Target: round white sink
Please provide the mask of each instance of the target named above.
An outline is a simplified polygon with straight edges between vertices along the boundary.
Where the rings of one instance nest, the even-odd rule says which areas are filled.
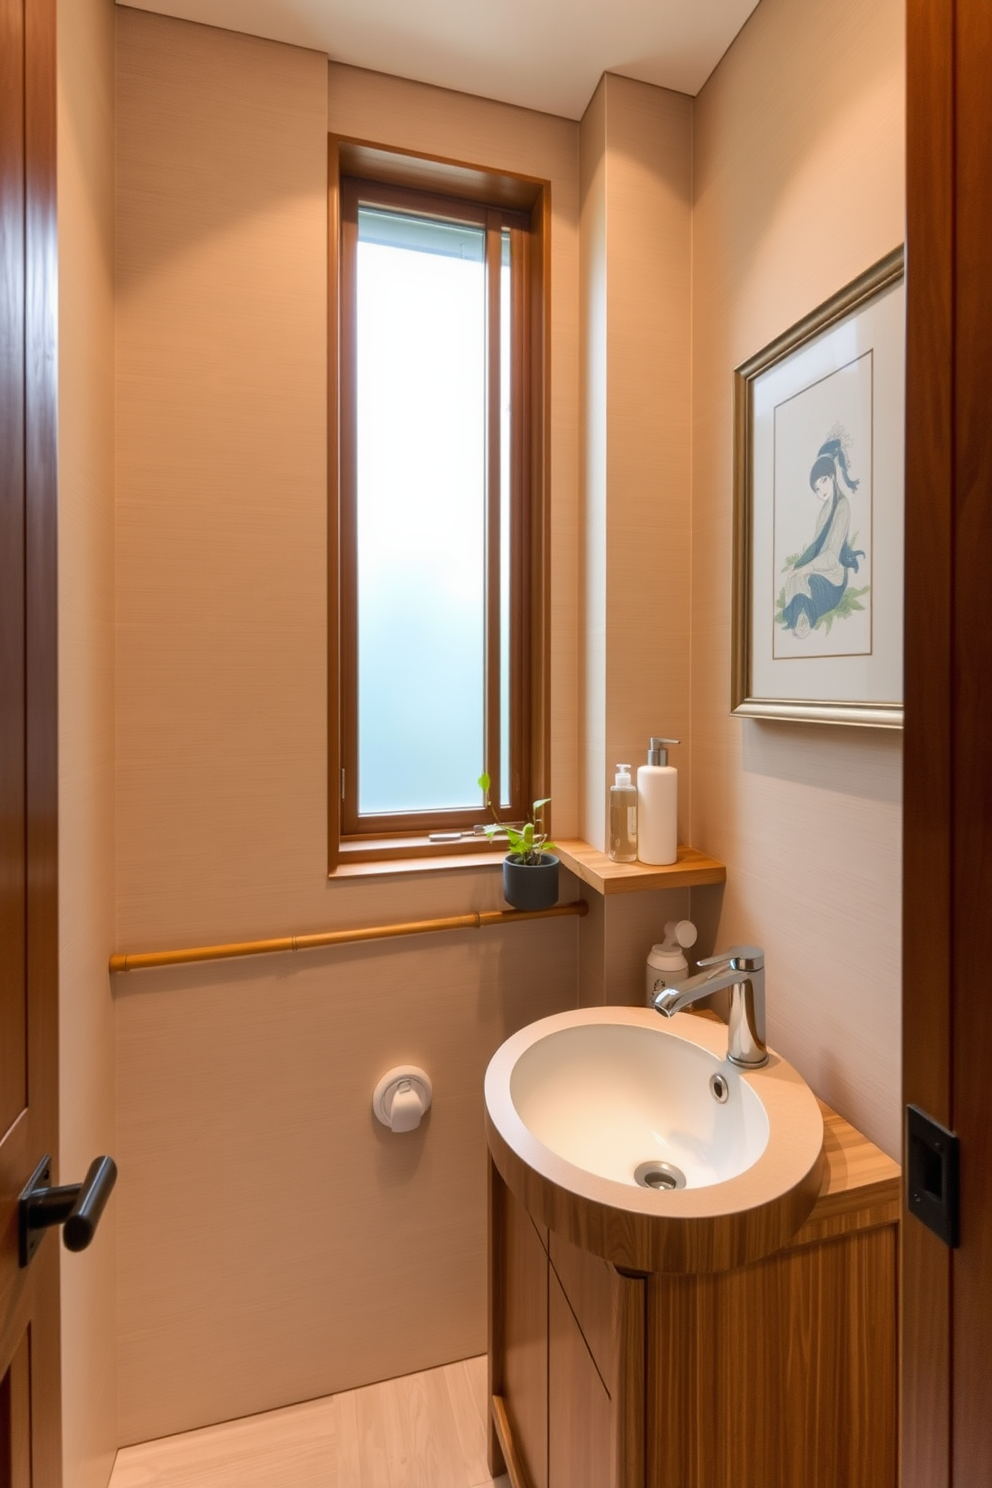
[[[487,1069],[485,1091],[490,1151],[504,1179],[536,1218],[617,1264],[657,1270],[718,1270],[758,1258],[786,1243],[806,1218],[819,1190],[824,1128],[818,1102],[796,1071],[772,1052],[765,1067],[744,1072],[726,1060],[727,1030],[722,1024],[686,1013],[664,1020],[650,1008],[598,1007],[557,1015],[530,1025],[503,1043]]]
[[[555,1028],[528,1045],[514,1062],[509,1081],[510,1100],[524,1126],[551,1152],[591,1174],[633,1186],[645,1164],[656,1163],[662,1175],[668,1167],[684,1177],[686,1187],[696,1188],[723,1182],[750,1167],[767,1147],[770,1124],[761,1100],[735,1067],[693,1041],[666,1030],[657,1014],[654,1025],[592,1021]],[[639,1183],[665,1193],[669,1186],[644,1181]]]

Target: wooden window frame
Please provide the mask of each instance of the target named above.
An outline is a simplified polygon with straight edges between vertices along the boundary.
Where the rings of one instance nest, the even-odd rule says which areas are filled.
[[[488,229],[490,318],[498,307],[500,235],[505,226],[511,231],[515,315],[511,332],[520,373],[514,386],[514,421],[521,434],[511,445],[511,520],[517,524],[518,541],[511,550],[510,597],[511,629],[511,766],[515,769],[504,818],[522,819],[535,797],[548,794],[548,704],[547,383],[547,265],[549,205],[547,183],[479,171],[456,162],[431,160],[331,137],[329,153],[329,343],[328,870],[331,874],[348,864],[431,856],[459,857],[488,850],[488,843],[469,837],[456,842],[430,843],[428,833],[470,829],[485,816],[481,808],[432,813],[428,825],[419,814],[359,819],[353,798],[342,798],[342,780],[355,780],[357,768],[354,457],[354,378],[344,374],[355,347],[353,274],[341,241],[357,231],[357,200],[483,226]],[[499,773],[499,594],[488,555],[498,556],[500,502],[488,503],[487,562],[486,752],[494,782]],[[489,402],[490,487],[499,475],[499,405],[496,397]],[[490,340],[490,382],[500,354]]]

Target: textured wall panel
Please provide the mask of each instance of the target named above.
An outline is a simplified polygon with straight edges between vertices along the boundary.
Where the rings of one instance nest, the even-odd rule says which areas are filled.
[[[732,369],[898,244],[904,232],[903,15],[900,0],[764,0],[697,99],[695,114],[693,252],[692,841],[729,865],[720,942],[756,942],[767,949],[769,1040],[803,1073],[817,1093],[892,1156],[900,1150],[901,737],[884,731],[737,720],[729,717],[731,625]]]
[[[327,61],[316,54],[123,8],[119,13],[118,124],[118,947],[140,949],[435,916],[501,905],[498,868],[328,883],[326,876],[325,474]],[[569,921],[118,979],[121,1441],[134,1442],[479,1353],[485,1345],[485,1162],[481,1078],[491,1052],[516,1026],[575,1002],[577,924]],[[332,67],[333,126],[343,132],[450,155],[468,150],[467,118],[477,121],[471,149],[496,167],[552,176],[562,244],[555,418],[574,420],[574,291],[569,291],[569,212],[575,213],[575,125]],[[421,1132],[394,1137],[372,1120],[371,1093],[378,1076],[402,1059],[423,1065],[435,1081],[435,1107]],[[557,605],[574,589],[574,489],[568,428],[556,432]],[[560,729],[564,806],[575,779],[574,633],[559,615],[556,705],[574,724]]]

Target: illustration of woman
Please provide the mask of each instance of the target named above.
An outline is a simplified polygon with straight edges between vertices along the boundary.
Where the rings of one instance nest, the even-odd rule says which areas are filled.
[[[847,589],[850,570],[857,573],[864,550],[853,550],[848,541],[851,511],[849,497],[857,491],[860,481],[850,476],[845,452],[840,437],[830,437],[820,448],[810,472],[810,487],[822,505],[818,516],[814,538],[808,547],[786,565],[787,578],[781,592],[779,622],[801,640],[841,603]]]

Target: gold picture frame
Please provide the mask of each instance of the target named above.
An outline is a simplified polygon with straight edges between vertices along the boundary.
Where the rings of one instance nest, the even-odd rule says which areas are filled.
[[[905,307],[903,247],[898,247],[734,371],[734,537],[731,713],[743,717],[895,728],[903,723],[902,676]]]

